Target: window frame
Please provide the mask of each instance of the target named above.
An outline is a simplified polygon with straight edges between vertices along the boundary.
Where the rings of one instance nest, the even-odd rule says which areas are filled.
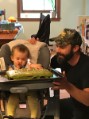
[[[40,11],[41,10],[36,11],[28,10],[23,10],[22,4],[22,0],[17,0],[17,17],[18,21],[39,21],[40,18],[20,18],[20,13],[26,13],[24,12],[29,13],[30,12],[31,13],[35,13],[33,12],[37,13],[42,12],[46,13],[50,11],[49,10],[45,10],[44,12],[44,10]],[[57,18],[51,18],[51,21],[60,21],[60,6],[61,2],[60,4],[61,0],[55,0],[56,2],[56,8],[57,14]]]

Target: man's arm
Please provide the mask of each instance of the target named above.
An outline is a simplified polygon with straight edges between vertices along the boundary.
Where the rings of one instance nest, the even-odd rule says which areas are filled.
[[[89,88],[84,88],[86,89],[81,90],[76,87],[65,79],[63,79],[59,82],[53,82],[54,86],[53,89],[55,90],[62,89],[66,89],[67,92],[74,98],[78,101],[87,106],[89,106]]]
[[[82,103],[87,106],[89,106],[89,88],[84,88],[86,89],[81,90],[75,87],[73,84],[69,83],[67,87],[66,88],[67,92],[74,98],[78,101]]]

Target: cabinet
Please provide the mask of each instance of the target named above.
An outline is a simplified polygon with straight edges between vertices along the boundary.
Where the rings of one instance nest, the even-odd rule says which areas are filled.
[[[15,24],[14,22],[14,28],[12,28],[12,29],[8,27],[8,29],[4,24],[4,23],[0,23],[0,47],[4,44],[16,39],[16,38],[22,31],[22,25],[20,23],[16,22]],[[5,24],[6,24],[7,23],[5,23]],[[10,27],[11,27],[11,26],[10,25]]]

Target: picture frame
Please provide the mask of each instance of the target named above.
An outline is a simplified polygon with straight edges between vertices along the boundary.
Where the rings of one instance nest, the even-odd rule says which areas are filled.
[[[89,40],[89,16],[78,16],[78,24],[77,29],[81,35],[85,40]]]

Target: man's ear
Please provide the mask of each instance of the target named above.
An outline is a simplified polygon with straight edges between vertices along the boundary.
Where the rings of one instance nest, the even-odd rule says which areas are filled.
[[[80,48],[80,46],[79,45],[75,45],[73,49],[74,52],[77,52]]]

